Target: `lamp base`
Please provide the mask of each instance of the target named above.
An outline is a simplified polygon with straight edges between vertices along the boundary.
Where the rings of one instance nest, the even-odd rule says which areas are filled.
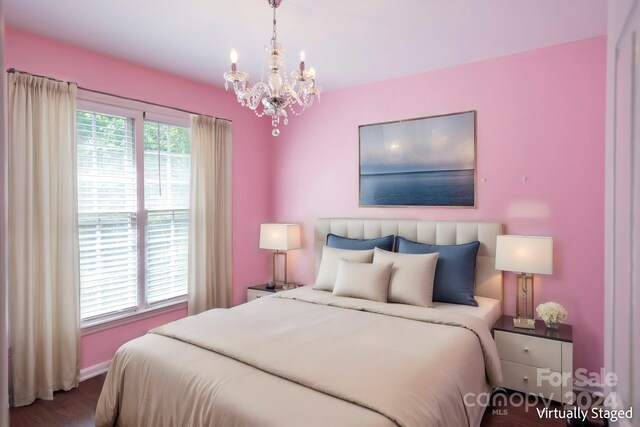
[[[524,329],[535,329],[535,321],[534,319],[522,318],[518,317],[513,319],[513,321],[514,327]]]

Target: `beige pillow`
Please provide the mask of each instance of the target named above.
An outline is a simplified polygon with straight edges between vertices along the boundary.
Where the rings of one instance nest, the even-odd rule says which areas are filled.
[[[427,254],[409,254],[390,252],[375,248],[373,263],[393,263],[393,267],[390,280],[389,287],[388,302],[406,304],[427,307],[433,307],[432,301],[435,272],[439,253]]]
[[[312,288],[318,290],[333,291],[338,269],[338,264],[341,259],[362,263],[372,263],[374,250],[351,250],[332,248],[324,245],[321,262],[315,284]]]
[[[373,264],[352,262],[340,259],[333,294],[337,296],[341,296],[365,299],[382,302],[386,302],[387,300],[389,281],[393,264],[389,263],[381,263]]]

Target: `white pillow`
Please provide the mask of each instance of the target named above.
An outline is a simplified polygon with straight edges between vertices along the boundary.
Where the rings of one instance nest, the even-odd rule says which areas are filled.
[[[365,263],[371,263],[373,259],[373,250],[351,250],[332,248],[324,245],[321,262],[315,284],[312,288],[318,290],[333,291],[334,286],[336,279],[339,261],[343,259],[356,262]]]
[[[340,260],[335,285],[332,295],[365,299],[382,302],[386,302],[387,300],[389,281],[393,265],[392,263],[379,263],[375,264],[351,262],[344,260]]]
[[[427,307],[433,307],[432,303],[435,272],[439,253],[427,254],[409,254],[390,252],[375,248],[373,263],[393,263],[393,267],[389,285],[388,302],[406,304]]]

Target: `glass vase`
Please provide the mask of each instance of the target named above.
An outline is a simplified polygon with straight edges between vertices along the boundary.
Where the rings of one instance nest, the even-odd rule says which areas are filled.
[[[552,322],[544,321],[545,325],[550,329],[558,329],[560,323],[556,322]]]

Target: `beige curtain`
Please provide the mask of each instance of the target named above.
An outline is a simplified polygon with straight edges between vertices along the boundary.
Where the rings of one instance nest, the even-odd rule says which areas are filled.
[[[79,379],[79,272],[75,133],[76,85],[16,72],[9,75],[8,204],[8,246],[9,317],[13,402],[17,406],[26,405],[38,398],[52,399],[54,390],[67,390],[77,386]]]
[[[232,239],[231,158],[231,123],[225,120],[191,115],[191,159],[190,204],[189,259],[189,301],[188,306],[189,314],[196,314],[214,308],[231,306],[232,285],[231,264]]]

